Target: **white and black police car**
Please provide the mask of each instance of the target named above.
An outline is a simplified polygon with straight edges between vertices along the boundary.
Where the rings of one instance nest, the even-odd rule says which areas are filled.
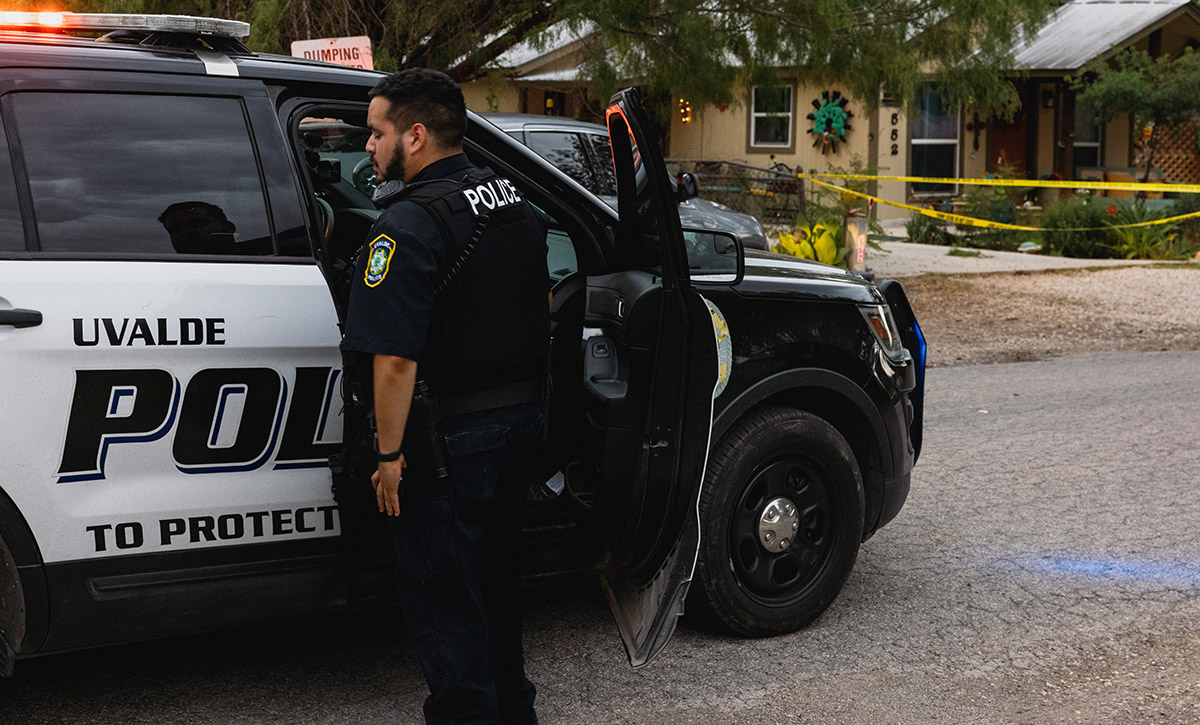
[[[8,674],[20,657],[387,602],[388,550],[370,535],[381,523],[373,504],[335,503],[327,459],[341,449],[343,395],[339,324],[344,311],[347,267],[378,213],[370,199],[370,165],[365,154],[367,93],[381,74],[247,51],[244,23],[173,16],[2,13],[0,36],[0,389],[4,454],[0,459],[0,670]],[[526,573],[598,572],[609,597],[632,664],[642,665],[662,650],[687,602],[689,615],[745,637],[792,631],[815,619],[837,597],[863,541],[900,511],[920,445],[925,342],[898,283],[873,285],[843,270],[744,249],[735,235],[681,230],[676,203],[695,191],[695,179],[669,180],[635,92],[622,92],[607,110],[619,204],[614,209],[497,128],[472,114],[466,144],[469,157],[503,175],[549,218],[548,282],[553,286],[552,396],[544,484],[530,495]]]

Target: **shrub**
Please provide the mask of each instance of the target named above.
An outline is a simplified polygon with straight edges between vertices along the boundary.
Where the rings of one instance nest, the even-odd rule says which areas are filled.
[[[1182,221],[1177,228],[1179,250],[1183,255],[1192,256],[1200,249],[1200,218]],[[1170,211],[1171,216],[1183,215],[1200,211],[1200,194],[1189,194],[1180,194],[1180,198],[1176,200]]]
[[[906,224],[906,230],[909,241],[917,243],[950,246],[955,240],[940,222],[923,214],[915,214]]]
[[[1017,207],[1028,195],[1029,189],[1016,187],[1002,187],[971,185],[963,195],[964,215],[978,219],[1008,224],[1017,223]],[[1009,251],[1015,251],[1020,243],[1029,239],[1031,232],[1003,229],[992,229],[963,225],[964,242],[972,246]],[[1011,180],[1019,178],[1014,168],[1008,165],[1000,165],[996,177],[1000,179]]]
[[[1087,258],[1113,257],[1113,250],[1111,232],[1108,228],[1109,211],[1113,206],[1112,200],[1084,195],[1074,195],[1046,208],[1042,214],[1041,225],[1044,230],[1042,234],[1048,252],[1065,256]]]
[[[1169,210],[1151,210],[1140,201],[1128,205],[1120,204],[1110,222],[1115,226],[1111,231],[1113,239],[1112,247],[1117,255],[1130,259],[1178,259],[1187,255],[1181,248],[1181,239],[1175,232],[1176,224],[1158,224],[1119,228],[1123,225],[1136,224],[1162,219],[1172,215]]]

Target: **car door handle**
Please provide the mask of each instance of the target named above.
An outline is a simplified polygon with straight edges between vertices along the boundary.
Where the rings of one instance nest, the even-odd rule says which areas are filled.
[[[0,326],[6,325],[20,328],[36,326],[40,325],[44,319],[41,312],[36,310],[20,309],[8,309],[6,310],[0,310]]]

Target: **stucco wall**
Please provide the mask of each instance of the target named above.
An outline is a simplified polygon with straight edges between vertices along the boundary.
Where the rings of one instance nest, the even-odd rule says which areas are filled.
[[[485,78],[466,83],[461,85],[467,109],[477,112],[487,112],[492,111],[510,113],[520,112],[520,99],[519,90],[511,84],[502,80]]]
[[[672,115],[668,156],[673,159],[734,161],[766,169],[779,162],[814,172],[827,171],[836,166],[851,171],[852,161],[857,156],[863,165],[878,163],[881,175],[904,175],[907,171],[908,141],[908,121],[899,107],[882,106],[874,112],[879,136],[876,144],[871,144],[870,133],[873,121],[856,98],[847,95],[847,108],[853,115],[848,122],[851,128],[844,143],[837,144],[837,151],[822,153],[820,144],[813,146],[812,123],[806,116],[814,110],[812,100],[821,98],[824,90],[841,90],[795,84],[793,88],[793,143],[791,148],[750,148],[750,104],[749,93],[740,105],[732,105],[723,110],[715,107],[693,110],[691,123],[683,123],[677,108]],[[887,200],[904,201],[906,185],[898,181],[879,184],[878,195]],[[907,217],[906,211],[880,205],[875,214],[880,219]],[[891,155],[892,143],[896,144],[897,155]],[[896,132],[896,141],[890,140],[893,128]],[[877,154],[876,158],[871,157],[872,145]]]
[[[879,174],[885,176],[905,176],[911,171],[908,165],[909,145],[909,126],[907,118],[901,106],[881,106],[879,110],[879,156],[877,163],[880,168]],[[879,182],[875,193],[882,200],[906,203],[907,184],[903,182]],[[881,204],[876,206],[875,215],[877,220],[907,218],[912,214],[908,210]]]
[[[683,123],[678,109],[673,109],[668,156],[675,159],[735,161],[765,168],[780,162],[813,170],[825,170],[832,166],[849,167],[855,154],[867,161],[869,142],[869,116],[865,115],[861,103],[849,95],[847,109],[854,115],[850,119],[846,142],[837,144],[837,150],[822,154],[820,145],[813,147],[813,136],[807,132],[813,124],[806,116],[813,111],[812,101],[820,98],[823,90],[841,90],[836,88],[820,88],[793,85],[793,143],[791,148],[753,148],[749,147],[750,129],[750,94],[739,105],[731,105],[724,110],[711,106],[704,109],[693,108],[692,123]]]

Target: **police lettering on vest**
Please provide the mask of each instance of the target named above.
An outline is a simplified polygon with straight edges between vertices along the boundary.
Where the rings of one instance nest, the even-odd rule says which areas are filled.
[[[462,195],[470,205],[472,214],[477,217],[499,208],[519,203],[522,199],[511,182],[504,178],[496,177],[487,182],[479,184],[472,188],[467,188],[462,191]]]

